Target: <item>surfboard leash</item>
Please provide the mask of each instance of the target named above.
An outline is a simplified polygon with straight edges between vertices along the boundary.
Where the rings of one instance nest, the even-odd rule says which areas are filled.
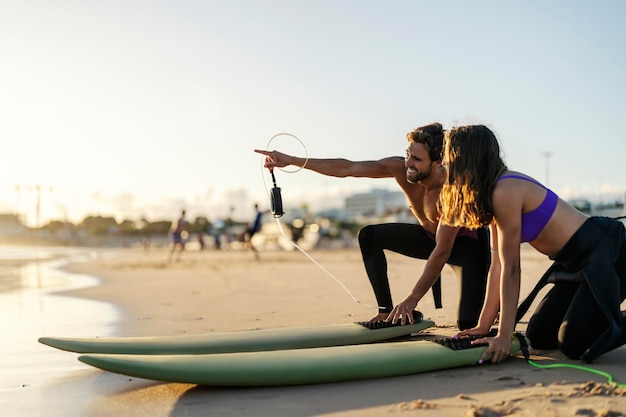
[[[265,183],[264,168],[262,163],[262,176],[265,187],[270,199],[270,204],[272,213],[278,225],[281,234],[284,239],[308,258],[312,262],[337,283],[349,296],[353,301],[367,307],[381,309],[381,307],[368,304],[363,302],[355,297],[345,284],[324,267],[295,242],[285,234],[280,218],[284,213],[281,192],[281,188],[277,186],[274,170],[270,169],[271,178],[272,178],[273,187],[270,191]],[[290,137],[294,139],[300,143],[304,149],[306,157],[303,165],[294,170],[286,170],[279,168],[282,171],[288,173],[295,173],[305,168],[309,158],[307,148],[303,141],[293,134],[284,132],[276,134],[269,139],[266,150],[270,151],[270,145],[274,139],[282,135]]]
[[[529,346],[526,337],[516,331],[515,335],[520,343],[521,351],[527,363],[534,367],[541,369],[568,368],[595,374],[603,377],[607,379],[608,384],[620,388],[626,389],[626,384],[622,384],[615,382],[612,375],[606,372],[595,369],[590,367],[574,364],[560,363],[545,365],[534,362],[530,358]]]

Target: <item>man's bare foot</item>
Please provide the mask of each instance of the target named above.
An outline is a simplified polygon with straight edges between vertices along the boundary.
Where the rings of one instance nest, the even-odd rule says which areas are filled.
[[[370,322],[373,322],[385,320],[389,315],[391,313],[384,312],[383,313],[379,313],[374,317],[371,320],[370,318]]]

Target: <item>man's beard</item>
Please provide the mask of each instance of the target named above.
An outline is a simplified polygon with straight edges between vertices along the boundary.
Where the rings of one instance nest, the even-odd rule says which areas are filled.
[[[406,178],[409,183],[416,183],[425,179],[429,177],[432,171],[432,162],[431,164],[426,172],[421,172],[416,170],[415,169],[413,175],[409,174],[408,169],[406,174]]]

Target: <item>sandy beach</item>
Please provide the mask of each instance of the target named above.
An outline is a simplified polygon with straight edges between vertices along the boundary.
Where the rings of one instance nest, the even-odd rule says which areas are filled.
[[[221,388],[158,382],[104,372],[78,362],[75,354],[60,351],[38,344],[35,337],[22,351],[37,357],[39,366],[26,359],[19,367],[28,378],[22,381],[16,367],[8,374],[9,385],[2,383],[0,409],[24,416],[256,416],[451,416],[626,416],[626,394],[607,384],[604,377],[574,369],[536,369],[520,357],[511,357],[502,364],[474,366],[399,377],[317,385],[258,388]],[[40,336],[81,336],[88,337],[174,335],[344,323],[370,319],[376,312],[374,298],[357,248],[332,250],[312,250],[310,255],[347,288],[349,292],[300,252],[262,252],[258,262],[251,252],[231,251],[185,252],[179,262],[168,263],[165,249],[119,249],[109,256],[94,256],[93,260],[67,265],[65,271],[99,278],[97,285],[44,296],[59,304],[46,309],[60,311],[64,303],[85,302],[72,311],[59,314],[53,324],[36,328]],[[443,309],[435,310],[430,293],[417,307],[438,325],[428,333],[450,335],[454,333],[457,284],[451,269],[446,267],[443,276]],[[394,300],[399,301],[413,285],[423,266],[423,261],[388,254],[390,276]],[[549,264],[549,260],[524,246],[522,268],[523,282],[522,295],[527,293]],[[626,383],[626,347],[601,356],[591,367],[611,374],[617,382]],[[542,363],[582,363],[568,360],[556,351],[533,352],[535,361]],[[520,323],[518,330],[524,331],[527,317]],[[113,309],[104,313],[94,308]]]

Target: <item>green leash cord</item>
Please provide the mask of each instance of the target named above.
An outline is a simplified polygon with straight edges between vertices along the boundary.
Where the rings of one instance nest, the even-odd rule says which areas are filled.
[[[626,384],[620,384],[614,381],[612,376],[608,373],[591,368],[579,365],[571,364],[564,364],[560,363],[558,364],[542,365],[530,360],[528,345],[524,336],[518,333],[514,334],[519,340],[522,353],[528,364],[529,364],[540,369],[567,368],[574,369],[591,373],[607,378],[608,384],[612,385],[617,387],[626,389]]]

